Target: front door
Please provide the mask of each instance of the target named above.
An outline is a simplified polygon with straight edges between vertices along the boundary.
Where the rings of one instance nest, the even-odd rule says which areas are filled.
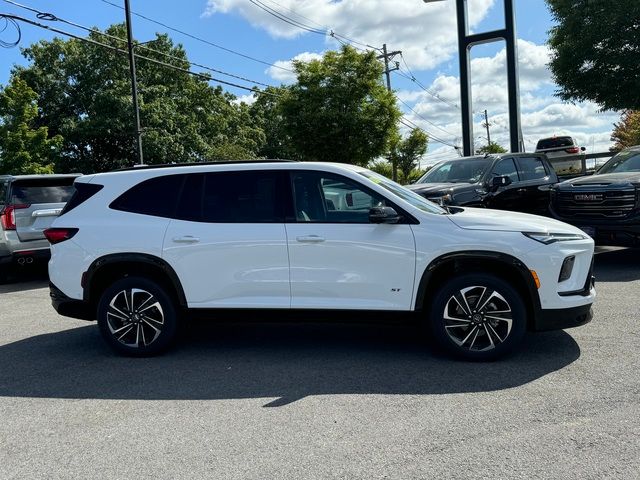
[[[299,170],[291,173],[294,197],[295,221],[286,224],[289,250],[291,287],[291,308],[361,309],[382,310],[410,310],[415,270],[415,242],[410,225],[406,223],[392,224],[373,224],[369,222],[369,211],[372,206],[392,205],[380,195],[357,182],[339,175],[322,172]]]

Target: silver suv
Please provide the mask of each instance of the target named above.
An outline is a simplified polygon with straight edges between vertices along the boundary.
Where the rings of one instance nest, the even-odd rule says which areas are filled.
[[[55,218],[59,215],[66,203],[71,197],[74,191],[73,183],[79,174],[71,175],[44,175],[0,176],[0,276],[6,272],[8,266],[16,263],[20,265],[29,264],[39,260],[47,260],[50,255],[49,244],[42,231],[49,228]]]

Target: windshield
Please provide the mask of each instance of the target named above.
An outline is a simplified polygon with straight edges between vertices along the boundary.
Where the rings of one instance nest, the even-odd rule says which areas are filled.
[[[478,183],[492,163],[494,158],[486,158],[460,159],[448,161],[438,164],[431,169],[415,183]]]
[[[611,173],[640,172],[640,151],[623,151],[611,158],[608,162],[603,165],[597,173],[600,174]]]
[[[362,175],[376,184],[384,188],[402,199],[413,206],[427,213],[440,214],[446,214],[447,211],[417,194],[394,182],[383,176],[368,170],[358,172]]]

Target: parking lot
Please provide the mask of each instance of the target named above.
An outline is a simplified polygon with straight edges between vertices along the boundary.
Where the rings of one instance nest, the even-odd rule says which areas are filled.
[[[179,347],[163,357],[144,359],[118,358],[103,343],[94,324],[59,317],[50,307],[46,278],[41,274],[29,275],[0,286],[0,478],[218,478],[222,479],[329,478],[361,479],[456,478],[640,478],[640,297],[640,251],[605,248],[596,257],[598,297],[593,323],[578,329],[527,336],[523,351],[501,362],[476,364],[441,358],[418,342],[411,326],[229,323],[195,323]]]

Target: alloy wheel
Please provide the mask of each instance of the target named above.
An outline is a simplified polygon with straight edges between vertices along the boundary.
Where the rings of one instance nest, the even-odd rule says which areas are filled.
[[[107,312],[107,325],[112,337],[125,346],[136,348],[146,347],[154,343],[161,334],[165,319],[163,309],[157,298],[146,290],[135,288],[129,288],[120,291],[113,296],[108,305]]]
[[[505,298],[498,292],[488,287],[482,286],[471,286],[459,290],[449,298],[444,309],[444,322],[445,330],[450,339],[461,348],[471,351],[486,351],[494,349],[508,338],[513,324],[513,317],[511,307]]]

